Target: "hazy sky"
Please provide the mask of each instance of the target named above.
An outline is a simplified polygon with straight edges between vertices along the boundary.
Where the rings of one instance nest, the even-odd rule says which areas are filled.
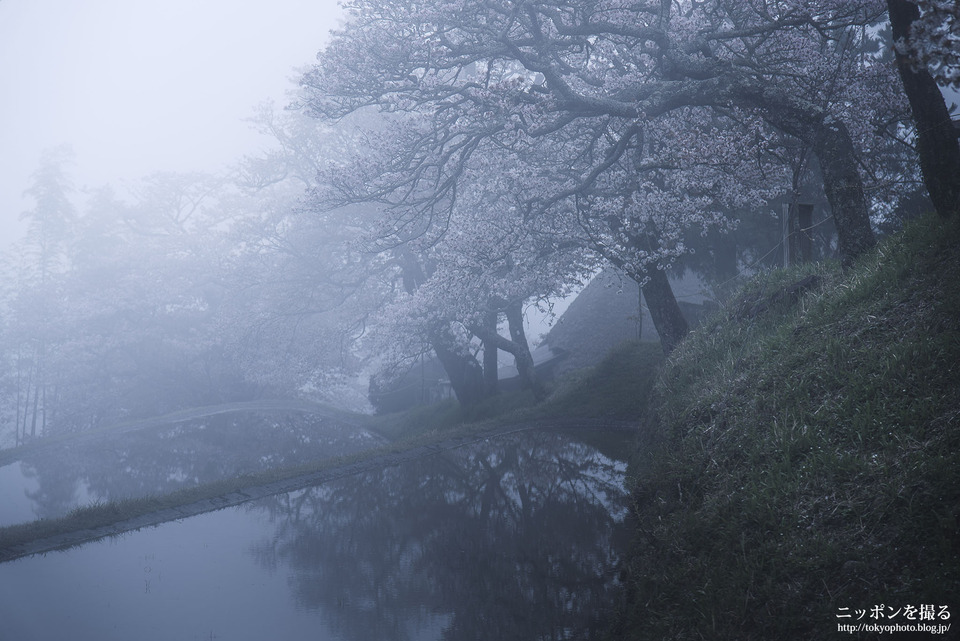
[[[159,170],[214,170],[265,144],[244,121],[261,101],[271,98],[284,104],[286,90],[293,88],[294,69],[312,62],[331,29],[339,27],[341,11],[336,0],[0,0],[0,249],[20,231],[19,214],[33,204],[22,196],[43,150],[66,142],[72,146],[77,160],[71,172],[78,187],[120,183]]]

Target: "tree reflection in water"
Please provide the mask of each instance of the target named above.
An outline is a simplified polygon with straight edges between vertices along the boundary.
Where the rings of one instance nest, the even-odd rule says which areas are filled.
[[[333,420],[301,413],[263,412],[245,412],[210,416],[169,425],[52,447],[23,458],[24,476],[38,480],[39,489],[26,493],[38,518],[55,518],[80,505],[100,501],[104,502],[172,492],[182,488],[278,467],[345,455],[378,445],[381,441],[356,427],[340,424]]]
[[[291,587],[301,607],[323,610],[338,635],[352,639],[414,639],[427,623],[445,617],[444,640],[589,638],[613,598],[619,555],[616,539],[622,532],[627,496],[623,483],[625,464],[607,458],[593,448],[551,432],[529,432],[490,440],[399,466],[277,497],[257,507],[268,510],[276,528],[275,537],[252,550],[265,567],[289,566],[293,573]]]

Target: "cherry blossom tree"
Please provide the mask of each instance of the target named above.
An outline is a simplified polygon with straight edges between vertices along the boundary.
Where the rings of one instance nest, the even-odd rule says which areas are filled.
[[[564,292],[596,262],[582,252],[583,242],[572,242],[578,232],[570,218],[541,216],[524,219],[525,201],[516,195],[537,179],[516,156],[485,150],[466,159],[457,183],[448,194],[423,192],[398,198],[392,190],[378,190],[383,180],[405,180],[396,163],[408,153],[406,142],[423,131],[423,122],[417,117],[392,117],[359,131],[353,142],[334,155],[331,169],[322,173],[310,205],[320,212],[351,203],[367,203],[352,208],[357,214],[355,225],[365,230],[358,240],[359,246],[397,280],[396,297],[374,324],[380,354],[390,355],[386,369],[402,370],[404,365],[429,350],[435,353],[444,366],[457,397],[467,405],[496,390],[496,354],[500,349],[513,355],[524,384],[538,396],[542,394],[523,327],[523,306]],[[477,337],[484,344],[484,376],[469,344]],[[510,336],[498,332],[500,319],[505,317]]]
[[[888,4],[898,68],[916,125],[917,146],[924,179],[937,212],[944,217],[960,215],[960,150],[958,135],[939,89],[938,82],[956,88],[960,87],[960,7],[956,2],[936,0],[913,2],[909,0],[888,0]]]
[[[960,89],[960,6],[951,0],[890,0],[888,4],[891,22],[897,31],[894,35],[896,49],[910,59],[913,66],[923,66],[938,84]]]
[[[510,203],[494,195],[474,201],[469,194],[464,194],[444,241],[427,252],[428,273],[421,269],[422,281],[391,307],[394,318],[404,318],[405,332],[417,335],[431,335],[430,327],[455,327],[480,339],[484,345],[486,394],[496,392],[497,361],[493,356],[498,350],[512,354],[524,386],[530,389],[536,398],[542,398],[543,389],[536,377],[532,356],[524,328],[524,306],[569,293],[571,285],[580,281],[596,262],[585,255],[578,244],[551,245],[543,233],[536,233],[508,212],[498,211],[498,207],[509,209]],[[499,327],[501,317],[506,321],[508,336],[501,335]],[[554,228],[552,233],[569,238],[560,229]],[[486,204],[465,207],[467,201]],[[421,324],[418,329],[411,321]],[[389,331],[395,337],[398,331]]]
[[[646,295],[667,350],[687,331],[663,275],[665,267],[683,250],[675,230],[717,225],[719,205],[761,198],[755,176],[777,173],[766,149],[771,128],[804,141],[817,157],[838,231],[841,254],[847,262],[874,244],[858,157],[859,134],[876,118],[862,118],[869,109],[843,88],[851,84],[889,86],[889,73],[856,54],[850,41],[867,37],[865,27],[881,19],[885,8],[878,1],[742,2],[497,1],[470,8],[458,1],[406,2],[357,1],[346,4],[352,18],[302,80],[303,103],[312,115],[331,122],[371,109],[404,116],[404,124],[377,138],[364,172],[354,165],[340,183],[353,201],[371,200],[399,213],[393,226],[438,240],[446,233],[466,181],[475,179],[480,167],[526,168],[509,180],[522,204],[517,207],[523,220],[561,214],[578,220],[592,247],[653,290]],[[672,144],[666,132],[690,133]]]

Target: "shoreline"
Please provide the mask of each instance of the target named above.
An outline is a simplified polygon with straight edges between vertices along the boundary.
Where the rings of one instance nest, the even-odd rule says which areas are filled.
[[[393,443],[347,457],[322,460],[306,466],[276,470],[206,484],[165,495],[114,502],[81,508],[59,519],[48,521],[36,521],[0,529],[0,564],[29,556],[67,549],[96,540],[240,505],[266,497],[298,490],[342,478],[397,465],[419,458],[436,455],[478,442],[521,432],[539,430],[559,430],[630,431],[638,428],[637,422],[596,419],[557,419],[521,422],[420,441]],[[30,532],[38,528],[44,531],[31,536]]]

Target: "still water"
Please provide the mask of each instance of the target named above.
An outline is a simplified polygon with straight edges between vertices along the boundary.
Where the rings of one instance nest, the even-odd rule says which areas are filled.
[[[320,417],[300,413],[248,412],[215,415],[152,428],[99,438],[82,439],[44,448],[25,456],[23,460],[0,467],[0,527],[34,520],[57,518],[80,506],[165,493],[209,482],[270,469],[350,454],[383,444],[383,439],[365,430]]]
[[[90,544],[64,552],[23,559],[0,565],[0,638],[23,640],[71,639],[124,640],[460,640],[588,638],[613,605],[628,497],[624,485],[625,463],[574,436],[545,431],[531,431],[493,438],[446,452],[299,491]]]

